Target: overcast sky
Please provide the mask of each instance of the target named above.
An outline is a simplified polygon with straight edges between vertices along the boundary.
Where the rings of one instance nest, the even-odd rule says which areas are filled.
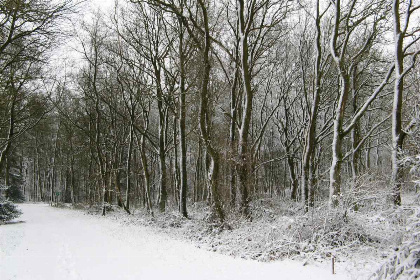
[[[105,10],[112,8],[114,5],[115,0],[88,0],[88,1],[92,7],[97,8],[99,7],[100,9]]]
[[[65,75],[65,73],[72,72],[72,69],[78,69],[83,62],[83,58],[80,52],[81,48],[75,37],[65,37],[60,40],[58,45],[52,50],[50,58],[51,63],[50,66],[50,71],[57,72],[58,75]],[[63,27],[63,32],[67,33],[69,32],[76,36],[80,27],[81,21],[89,22],[93,15],[99,9],[103,12],[109,12],[114,8],[115,0],[87,0],[82,2],[78,8],[78,12],[72,16],[70,21],[65,21]]]

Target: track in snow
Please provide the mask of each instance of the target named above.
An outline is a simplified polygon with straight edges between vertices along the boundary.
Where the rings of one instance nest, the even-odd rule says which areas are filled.
[[[52,208],[47,205],[33,204],[24,204],[19,206],[24,213],[15,223],[0,226],[0,280],[69,280],[92,280],[96,279],[105,280],[131,279],[142,280],[170,279],[195,280],[220,280],[224,279],[235,280],[275,279],[280,280],[310,280],[348,279],[344,274],[332,275],[329,269],[303,265],[293,261],[286,261],[267,263],[238,259],[199,249],[190,244],[172,239],[164,235],[153,232],[149,229],[137,226],[122,226],[116,222],[96,216],[85,215],[76,211]]]

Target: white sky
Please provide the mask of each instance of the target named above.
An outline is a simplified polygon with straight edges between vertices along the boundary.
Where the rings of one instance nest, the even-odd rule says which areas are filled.
[[[90,4],[95,10],[95,8],[99,8],[104,11],[108,10],[109,9],[114,7],[115,0],[89,0],[87,1],[91,3]]]
[[[65,73],[68,73],[75,69],[79,68],[81,62],[83,64],[81,54],[79,53],[81,50],[76,38],[70,39],[71,38],[63,39],[57,47],[58,48],[53,49],[51,55],[51,71],[57,72],[58,76],[64,76]],[[115,4],[115,0],[87,0],[78,5],[77,11],[79,12],[71,16],[71,20],[64,22],[63,31],[73,33],[73,35],[77,35],[81,22],[84,21],[89,22],[93,15],[95,13],[99,10],[107,14],[109,12],[113,10]],[[75,0],[75,2],[80,1],[84,1],[82,0]]]

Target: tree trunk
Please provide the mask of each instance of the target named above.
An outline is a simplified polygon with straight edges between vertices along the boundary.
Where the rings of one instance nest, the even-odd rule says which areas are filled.
[[[10,182],[9,181],[10,163],[9,157],[6,157],[5,162],[5,186],[9,186]]]
[[[156,89],[158,109],[159,113],[159,144],[158,148],[159,160],[159,170],[160,174],[159,181],[160,182],[159,189],[159,209],[161,212],[165,212],[167,200],[167,182],[166,161],[165,125],[166,119],[164,110],[163,105],[163,93],[161,87],[161,79],[160,75],[161,75],[159,67],[155,61],[154,63],[154,67],[156,82],[157,89]]]
[[[298,188],[298,180],[295,171],[295,166],[294,162],[293,157],[288,155],[287,157],[287,161],[289,172],[289,176],[291,184],[291,195],[292,199],[296,199],[298,198],[297,194]],[[287,152],[288,154],[290,153],[288,152]]]
[[[308,206],[313,207],[314,198],[313,197],[314,193],[312,180],[310,180],[311,174],[311,169],[315,168],[310,166],[313,161],[315,151],[316,139],[316,127],[320,100],[321,86],[321,60],[322,56],[321,49],[321,27],[319,9],[319,0],[316,0],[316,7],[315,23],[316,29],[315,54],[315,78],[313,100],[308,127],[307,127],[302,163],[301,186],[302,203],[305,205],[305,209],[307,212]]]
[[[183,34],[184,34],[182,21],[183,20],[179,19],[180,32],[179,33],[179,54],[180,72],[180,76],[179,80],[180,84],[179,109],[179,137],[180,159],[180,211],[183,216],[186,217],[188,216],[187,211],[187,166],[186,135],[185,131],[186,129],[186,125],[185,121],[186,117],[186,103],[185,74],[184,64],[185,64],[183,45]]]
[[[209,133],[208,122],[209,96],[208,87],[210,79],[210,72],[211,66],[209,57],[211,40],[210,35],[210,28],[208,18],[207,9],[203,1],[199,0],[199,3],[203,18],[204,32],[204,44],[202,47],[203,74],[201,82],[200,99],[199,121],[201,136],[206,149],[206,153],[210,158],[210,162],[207,166],[207,174],[208,184],[210,188],[213,201],[212,208],[218,217],[221,223],[224,221],[224,213],[220,199],[219,192],[219,167],[220,169],[219,153],[213,146]]]
[[[358,144],[359,146],[360,140],[359,123],[358,120],[356,124],[354,127],[351,132],[351,141],[352,149],[351,162],[350,160],[351,165],[351,169],[353,185],[355,186],[357,178],[359,172],[360,150],[361,149],[357,149]],[[354,67],[351,80],[352,82],[352,108],[354,116],[357,112],[358,107],[357,106],[357,100],[358,102],[357,93],[357,83],[356,79],[357,73],[357,67]]]
[[[332,154],[332,161],[330,169],[330,182],[329,203],[330,207],[335,207],[339,205],[341,198],[341,176],[342,152],[342,140],[343,136],[342,133],[344,116],[349,90],[349,81],[347,76],[342,70],[342,74],[340,78],[341,87],[340,90],[336,114],[334,121],[333,131]]]
[[[231,155],[234,155],[236,152],[236,141],[235,137],[236,123],[237,114],[236,101],[236,93],[239,73],[239,69],[236,65],[233,81],[231,88],[230,105],[231,120],[230,118],[230,131],[229,140]],[[235,207],[236,203],[236,180],[235,176],[236,170],[236,165],[234,162],[230,163],[229,161],[230,171],[230,179],[229,183],[230,191],[230,203],[231,207]]]
[[[395,71],[394,94],[392,114],[392,151],[391,155],[392,169],[393,201],[395,205],[401,205],[401,191],[403,180],[403,170],[399,163],[399,152],[401,152],[403,147],[404,133],[402,129],[402,107],[404,83],[403,73],[404,71],[404,60],[403,43],[405,34],[401,31],[400,18],[400,0],[393,0],[393,7],[394,29],[394,53]]]
[[[74,153],[72,148],[71,147],[71,151],[70,168],[70,178],[71,184],[70,183],[71,198],[71,202],[73,206],[75,203],[75,179],[74,162]]]
[[[150,194],[150,175],[148,169],[148,165],[146,153],[145,146],[144,136],[142,134],[140,137],[140,143],[139,147],[140,151],[141,161],[143,169],[144,187],[144,193],[146,204],[147,211],[153,216],[153,212]]]
[[[249,193],[250,170],[249,165],[252,159],[249,153],[249,145],[248,140],[252,114],[253,96],[253,92],[251,86],[251,73],[249,65],[248,35],[249,31],[247,25],[248,21],[253,21],[249,18],[245,21],[245,4],[243,0],[238,0],[237,3],[240,37],[239,48],[239,55],[241,63],[241,70],[244,92],[245,92],[244,97],[243,104],[241,125],[239,130],[238,149],[238,161],[237,165],[238,183],[241,198],[240,205],[240,211],[245,217],[249,216],[249,198],[248,191]]]
[[[134,134],[133,119],[131,118],[130,124],[129,143],[127,154],[126,171],[127,169],[126,188],[126,202],[124,207],[127,212],[129,212],[130,206],[130,202],[131,182],[131,164],[132,152],[133,148]]]
[[[0,173],[1,173],[8,154],[11,147],[11,142],[15,132],[15,107],[17,95],[16,91],[12,85],[12,87],[13,95],[12,96],[10,112],[9,121],[9,127],[6,144],[5,145],[0,152]]]
[[[331,43],[330,47],[331,54],[335,63],[339,78],[338,100],[335,109],[335,113],[333,129],[332,154],[332,162],[330,168],[329,199],[329,207],[336,207],[340,203],[341,197],[341,175],[342,153],[342,143],[343,133],[342,135],[344,117],[349,91],[349,78],[345,68],[341,55],[337,53],[337,42],[339,35],[339,30],[341,15],[341,0],[337,0],[334,4],[335,8],[334,13],[334,17],[333,32],[331,36]],[[341,51],[344,52],[343,48]]]

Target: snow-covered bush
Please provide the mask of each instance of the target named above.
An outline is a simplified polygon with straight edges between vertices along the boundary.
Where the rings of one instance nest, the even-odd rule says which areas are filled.
[[[9,221],[20,216],[22,213],[12,202],[8,201],[1,197],[0,198],[0,223]]]
[[[411,180],[418,188],[420,185],[420,154],[413,156],[404,156],[402,160],[401,159],[401,164],[409,169],[409,173],[411,176]]]
[[[420,116],[416,116],[418,117],[413,120],[413,127],[408,138],[407,148],[401,152],[400,159],[401,157],[400,164],[403,166],[408,170],[409,170],[410,180],[416,187],[416,192],[420,186]]]
[[[406,240],[398,247],[393,255],[370,277],[370,280],[385,280],[406,279],[408,280],[420,278],[420,226],[420,207],[412,208],[413,213],[408,220],[408,224],[406,236]]]
[[[345,215],[350,211],[369,212],[387,209],[389,204],[387,202],[392,193],[390,189],[387,186],[389,179],[389,175],[376,172],[368,172],[358,176],[355,181],[349,180],[343,189],[342,198],[342,207]]]

